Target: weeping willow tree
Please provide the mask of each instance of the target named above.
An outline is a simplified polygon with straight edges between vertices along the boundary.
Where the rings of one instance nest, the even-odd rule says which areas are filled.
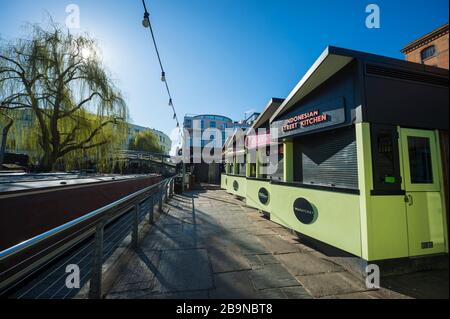
[[[148,152],[152,152],[159,153],[163,151],[158,141],[158,136],[152,132],[148,130],[142,131],[134,134],[130,140],[128,148],[131,150]]]
[[[30,27],[30,39],[20,39],[7,43],[2,43],[0,50],[0,77],[8,89],[5,93],[0,86],[0,97],[3,97],[2,109],[14,114],[14,119],[25,112],[31,112],[31,120],[27,122],[15,121],[13,132],[14,138],[12,142],[16,148],[27,149],[32,157],[38,158],[41,166],[47,171],[59,168],[69,169],[79,167],[86,159],[95,160],[101,170],[105,170],[113,165],[114,151],[123,146],[127,136],[127,108],[121,93],[103,66],[97,52],[96,41],[87,35],[73,35],[52,23],[46,28],[36,25]]]
[[[0,132],[1,136],[0,141],[0,170],[3,164],[6,147],[8,139],[7,138],[10,131],[14,124],[14,113],[12,105],[18,97],[16,90],[17,90],[16,86],[14,85],[14,81],[11,81],[6,66],[7,64],[4,59],[0,59],[0,128],[1,128]]]

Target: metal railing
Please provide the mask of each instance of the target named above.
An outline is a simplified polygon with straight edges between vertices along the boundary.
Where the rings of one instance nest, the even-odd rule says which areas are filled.
[[[91,222],[87,227],[83,227],[83,233],[91,233],[94,229],[94,250],[93,255],[91,277],[89,289],[89,298],[98,299],[102,298],[102,275],[104,232],[104,227],[114,220],[126,213],[133,211],[133,223],[131,229],[131,244],[133,248],[138,248],[138,233],[140,204],[149,199],[152,201],[148,212],[148,223],[154,224],[154,214],[155,198],[158,202],[158,210],[161,215],[163,202],[168,202],[169,198],[173,197],[174,192],[175,176],[172,176],[129,195],[68,222],[0,252],[0,263],[9,258],[48,240],[63,232],[69,231],[85,222]],[[4,290],[15,282],[25,277],[46,262],[50,258],[48,254],[34,262],[32,265],[17,273],[12,277],[0,282],[0,292]],[[67,245],[57,253],[60,256],[77,244]],[[12,270],[9,269],[4,272]]]

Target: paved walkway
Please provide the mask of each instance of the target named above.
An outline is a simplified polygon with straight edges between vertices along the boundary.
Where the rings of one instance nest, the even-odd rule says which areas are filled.
[[[402,296],[386,290],[368,291],[363,281],[357,278],[340,266],[314,250],[299,243],[289,231],[265,218],[256,210],[246,207],[244,203],[236,199],[222,190],[214,189],[194,191],[181,196],[177,196],[164,207],[165,212],[142,241],[140,247],[119,277],[106,298],[299,298],[385,298]]]

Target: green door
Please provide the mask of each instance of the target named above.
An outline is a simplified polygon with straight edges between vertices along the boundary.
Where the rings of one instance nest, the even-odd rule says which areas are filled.
[[[409,251],[409,256],[415,256],[439,253],[445,252],[444,221],[441,193],[441,184],[439,170],[440,166],[439,161],[437,140],[434,131],[407,129],[401,129],[401,141],[403,168],[403,180],[406,193],[405,199],[407,216]]]

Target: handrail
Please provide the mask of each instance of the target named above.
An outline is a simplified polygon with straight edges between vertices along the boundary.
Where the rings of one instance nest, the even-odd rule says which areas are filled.
[[[85,231],[95,228],[96,229],[100,227],[102,228],[115,216],[108,216],[107,213],[123,204],[135,199],[139,199],[132,203],[137,206],[144,200],[153,195],[150,195],[145,198],[140,198],[140,196],[156,188],[165,187],[166,189],[166,201],[167,199],[167,186],[170,186],[169,196],[173,195],[173,188],[176,175],[173,176],[169,177],[157,183],[144,188],[102,207],[88,213],[84,215],[59,226],[22,242],[6,249],[0,252],[0,261],[1,261],[14,255],[43,241],[53,237],[58,234],[93,218],[98,216],[109,217],[106,221],[105,218],[100,218],[92,223]],[[163,195],[161,190],[159,208],[161,211],[162,199]],[[137,225],[134,225],[134,228],[137,232]],[[101,291],[101,286],[96,288]],[[132,234],[134,238],[138,234]]]

